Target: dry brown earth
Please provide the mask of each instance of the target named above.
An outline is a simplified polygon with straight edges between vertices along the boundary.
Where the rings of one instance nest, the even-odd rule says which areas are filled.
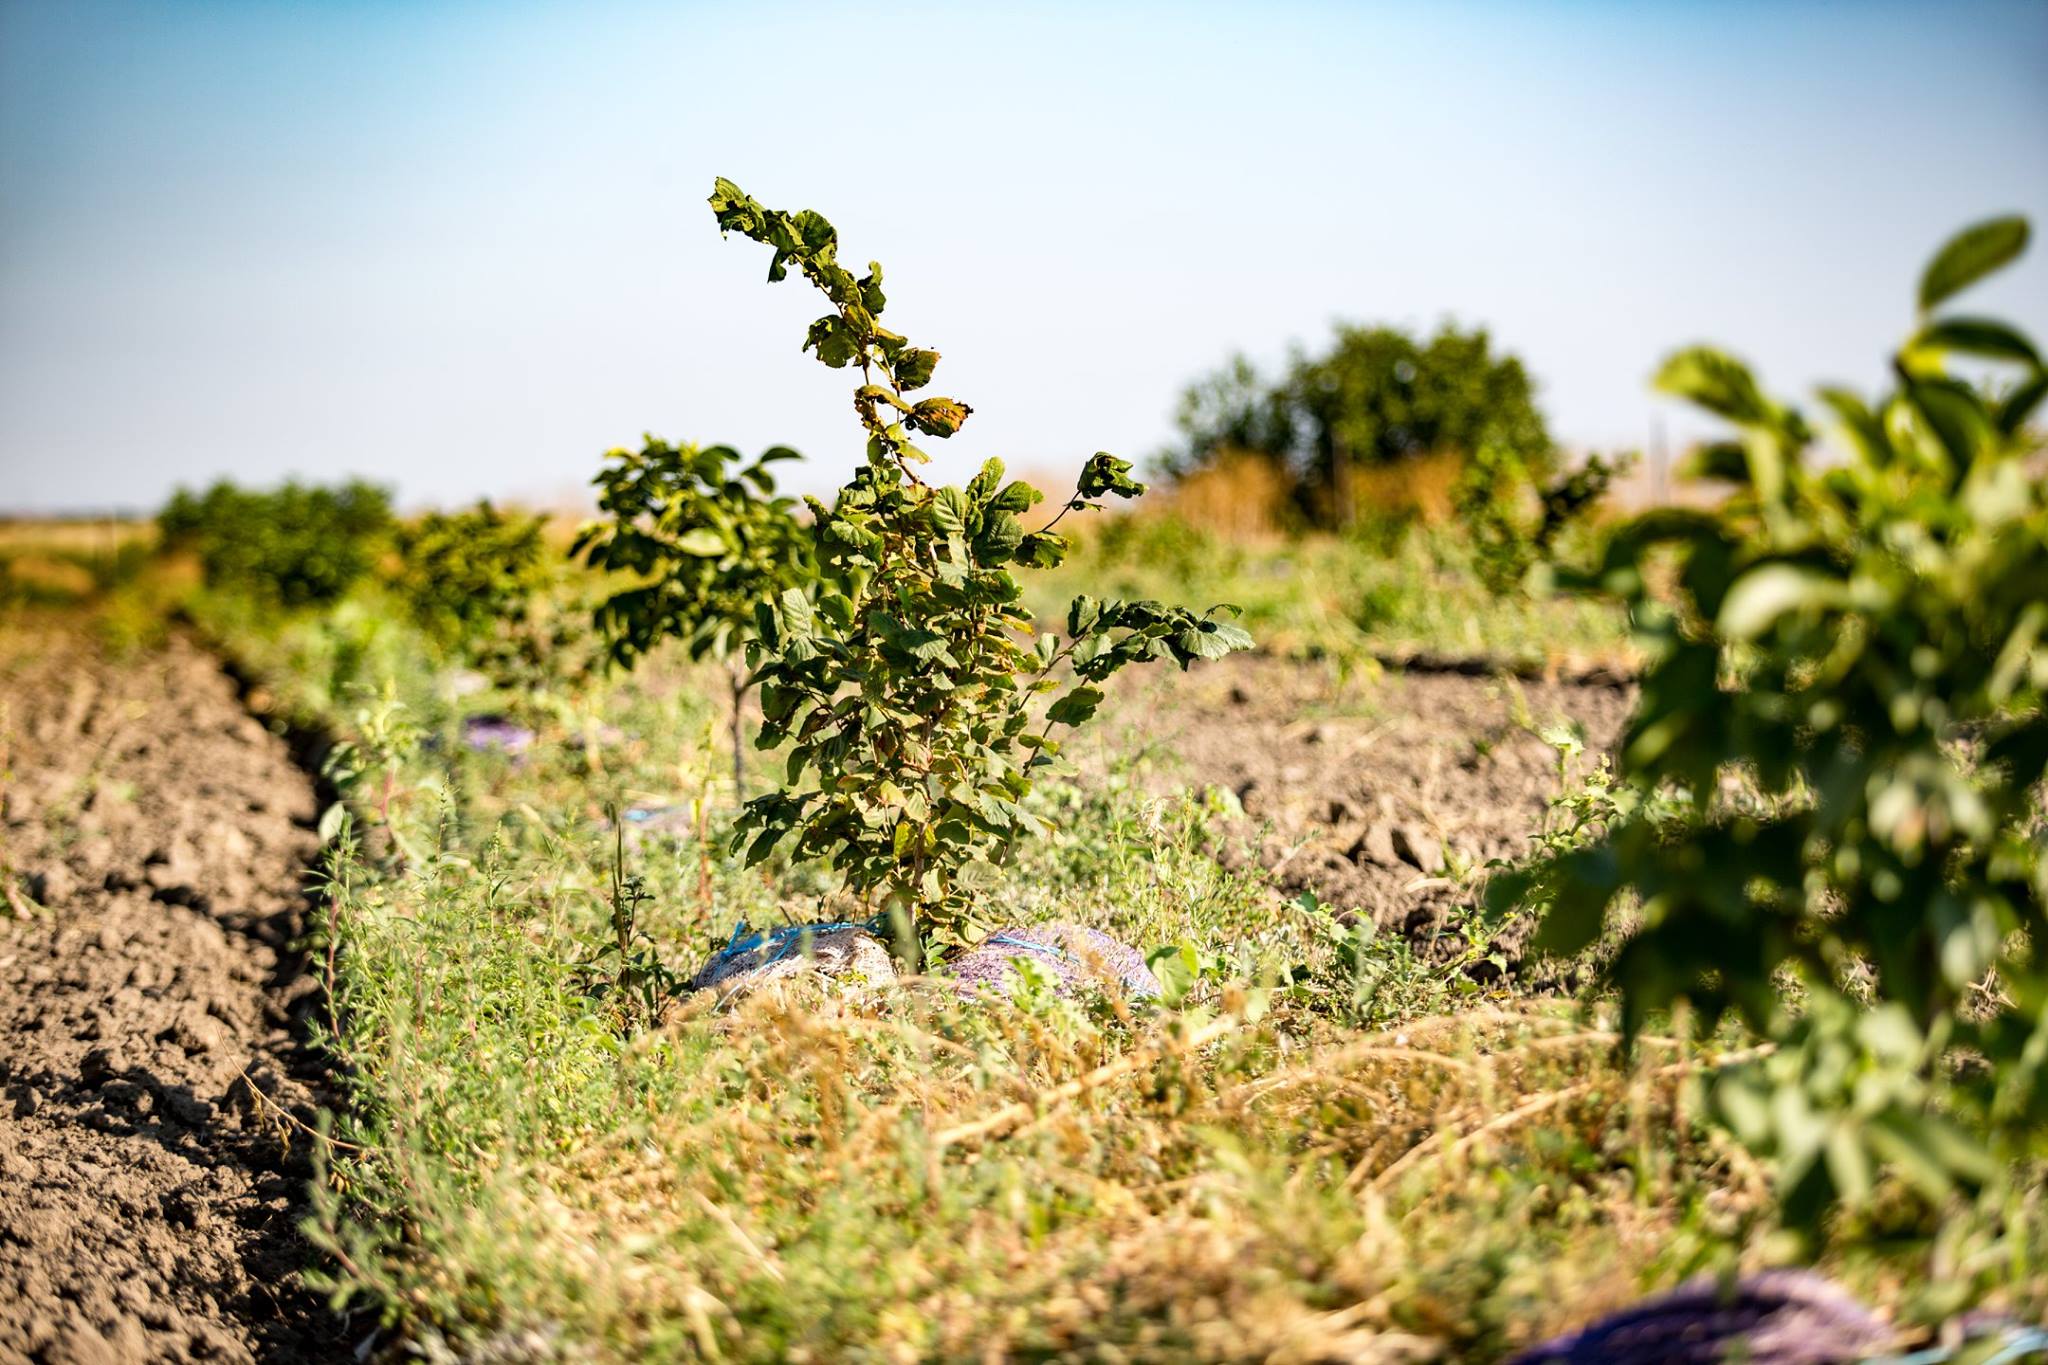
[[[1634,701],[1628,685],[1515,680],[1443,671],[1395,671],[1343,683],[1321,670],[1278,659],[1241,656],[1185,674],[1163,674],[1123,693],[1119,710],[1128,732],[1111,746],[1148,742],[1171,760],[1162,777],[1228,789],[1247,815],[1238,830],[1251,853],[1289,893],[1310,890],[1333,908],[1369,913],[1379,925],[1425,940],[1442,928],[1450,911],[1472,902],[1476,883],[1468,874],[1490,860],[1525,855],[1559,787],[1557,754],[1535,732],[1561,722],[1578,727],[1587,752],[1573,767],[1574,778],[1616,743]]]
[[[325,1360],[342,1355],[341,1326],[297,1280],[313,1255],[298,1231],[308,1171],[277,1136],[281,1111],[311,1117],[313,1071],[298,1044],[294,1011],[307,1007],[311,984],[288,949],[307,907],[303,876],[314,851],[315,788],[280,740],[249,716],[214,659],[180,639],[133,657],[110,659],[74,624],[16,623],[0,630],[0,865],[13,905],[0,903],[0,1365],[161,1361]]]

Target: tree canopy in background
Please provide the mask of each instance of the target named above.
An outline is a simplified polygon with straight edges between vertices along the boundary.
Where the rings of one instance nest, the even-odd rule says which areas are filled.
[[[1182,478],[1226,457],[1248,456],[1268,461],[1285,472],[1298,513],[1313,526],[1345,525],[1358,509],[1352,474],[1429,455],[1487,456],[1490,466],[1538,480],[1554,465],[1554,445],[1534,398],[1533,385],[1519,358],[1496,351],[1486,329],[1462,330],[1448,323],[1425,341],[1394,327],[1339,326],[1332,347],[1318,355],[1296,351],[1283,374],[1270,380],[1240,355],[1185,389],[1176,420],[1183,439],[1164,462],[1169,473]]]
[[[222,479],[200,496],[179,488],[158,518],[165,546],[197,552],[209,583],[241,587],[290,607],[333,601],[372,569],[378,544],[390,531],[393,521],[388,491],[357,479],[337,488],[302,485],[294,481],[268,491],[248,490]]]

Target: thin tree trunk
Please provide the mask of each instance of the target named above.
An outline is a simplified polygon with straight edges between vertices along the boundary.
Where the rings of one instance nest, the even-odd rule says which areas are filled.
[[[736,801],[745,802],[745,761],[743,704],[746,688],[746,676],[742,671],[729,669],[728,674],[731,691],[731,730],[732,764]]]
[[[1357,514],[1356,498],[1353,488],[1353,471],[1349,453],[1344,443],[1333,439],[1332,454],[1332,496],[1335,503],[1335,524],[1340,529],[1348,529],[1353,523]]]

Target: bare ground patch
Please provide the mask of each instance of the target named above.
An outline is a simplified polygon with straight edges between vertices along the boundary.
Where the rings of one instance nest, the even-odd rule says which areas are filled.
[[[1123,693],[1118,711],[1132,744],[1145,743],[1171,759],[1168,777],[1228,789],[1241,802],[1246,817],[1239,830],[1256,858],[1290,893],[1309,889],[1330,906],[1368,913],[1379,925],[1423,940],[1444,929],[1449,913],[1473,900],[1468,870],[1526,854],[1559,787],[1557,754],[1531,729],[1569,722],[1582,733],[1587,752],[1573,772],[1615,745],[1633,704],[1632,689],[1612,682],[1519,681],[1444,671],[1394,671],[1341,684],[1325,669],[1276,659],[1240,656],[1185,675],[1163,674]]]
[[[299,1233],[307,1169],[276,1134],[280,1111],[311,1118],[317,1072],[298,1044],[294,1016],[313,989],[289,951],[307,905],[303,871],[316,849],[314,789],[280,740],[249,716],[214,659],[182,639],[138,656],[110,660],[78,629],[38,623],[0,632],[0,860],[42,911],[0,912],[0,1363],[339,1358],[342,1327],[298,1281],[312,1254]]]

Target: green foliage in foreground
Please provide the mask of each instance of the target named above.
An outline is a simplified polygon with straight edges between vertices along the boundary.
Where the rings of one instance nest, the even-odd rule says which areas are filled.
[[[793,587],[759,608],[753,646],[765,717],[759,747],[789,746],[785,787],[748,803],[742,827],[756,862],[792,835],[798,856],[827,858],[867,911],[900,917],[899,946],[912,957],[910,935],[936,946],[972,942],[989,926],[981,898],[1006,850],[1044,827],[1024,803],[1035,773],[1053,763],[1061,748],[1054,730],[1086,723],[1104,697],[1099,684],[1127,664],[1169,658],[1184,667],[1252,644],[1220,607],[1200,614],[1151,602],[1074,598],[1065,615],[1065,633],[1030,637],[1014,567],[1048,568],[1061,562],[1068,545],[1051,527],[1067,513],[1142,493],[1126,462],[1097,453],[1057,517],[1029,532],[1019,518],[1043,497],[991,459],[965,488],[928,485],[915,470],[928,459],[910,438],[955,435],[972,410],[952,397],[911,397],[930,382],[941,356],[880,325],[885,302],[879,263],[859,278],[837,261],[837,232],[818,213],[770,211],[722,178],[710,199],[719,226],[772,247],[771,283],[795,267],[832,305],[809,329],[806,344],[827,367],[860,369],[854,404],[867,437],[866,461],[830,508],[811,500],[821,580],[813,593]]]
[[[247,490],[223,479],[199,496],[180,488],[157,517],[165,548],[196,551],[210,585],[253,594],[290,608],[333,601],[370,572],[393,523],[388,493],[359,479],[334,489],[289,482],[272,491]]]
[[[1864,1204],[1887,1169],[1938,1201],[1958,1189],[2014,1199],[2006,1173],[2043,1155],[2048,988],[2048,884],[2039,785],[2048,766],[2048,502],[2023,425],[2048,388],[2033,344],[2000,322],[1932,311],[2022,249],[2025,223],[2004,219],[1963,233],[1937,256],[1920,285],[1921,324],[1896,357],[1897,388],[1870,405],[1844,390],[1823,390],[1846,444],[1844,463],[1812,460],[1813,432],[1797,409],[1766,396],[1744,366],[1720,352],[1695,348],[1671,358],[1658,382],[1736,425],[1738,436],[1703,451],[1702,470],[1739,490],[1717,511],[1653,511],[1617,532],[1598,571],[1574,583],[1619,595],[1646,629],[1641,703],[1625,739],[1619,775],[1638,792],[1676,798],[1676,816],[1617,818],[1596,840],[1496,889],[1510,900],[1541,884],[1553,901],[1541,942],[1566,954],[1591,945],[1624,895],[1641,903],[1607,970],[1635,1032],[1657,1011],[1686,1001],[1709,1026],[1729,1011],[1777,1045],[1778,1054],[1720,1080],[1717,1110],[1752,1147],[1776,1157],[1788,1218],[1808,1226],[1835,1203]],[[1948,369],[1952,357],[1992,362],[2017,377],[2004,388],[1964,381]],[[1675,603],[1651,589],[1664,568],[1675,574]]]

